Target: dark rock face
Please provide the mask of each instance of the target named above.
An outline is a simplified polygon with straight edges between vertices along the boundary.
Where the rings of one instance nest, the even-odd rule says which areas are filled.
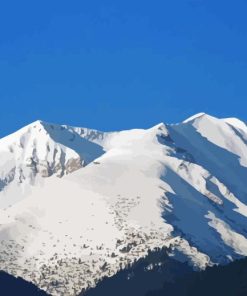
[[[27,282],[20,278],[16,278],[4,272],[0,271],[0,295],[5,296],[49,296],[45,292],[40,290],[34,285],[28,282]]]

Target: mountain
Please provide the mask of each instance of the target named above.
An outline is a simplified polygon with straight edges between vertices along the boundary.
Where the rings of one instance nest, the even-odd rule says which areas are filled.
[[[245,185],[247,178],[247,125],[236,118],[220,119],[201,113],[177,124],[167,124],[161,123],[147,130],[139,129],[106,133],[83,128],[75,128],[65,125],[61,126],[38,121],[0,140],[0,269],[31,282],[51,295],[78,295],[95,286],[103,278],[113,276],[158,248],[163,248],[171,259],[186,264],[195,270],[201,270],[216,264],[226,264],[247,255],[247,189]]]
[[[102,140],[103,133],[92,130],[80,128],[75,128],[67,126],[61,126],[47,123],[40,121],[36,121],[13,134],[0,140],[0,153],[1,157],[0,162],[0,190],[6,192],[13,191],[6,198],[1,200],[1,206],[8,206],[25,197],[31,185],[35,185],[39,181],[40,177],[49,177],[53,175],[61,177],[89,164],[92,160],[100,156],[104,153],[101,146],[97,144],[97,140]]]

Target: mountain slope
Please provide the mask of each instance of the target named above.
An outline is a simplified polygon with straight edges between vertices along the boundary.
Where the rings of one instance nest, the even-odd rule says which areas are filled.
[[[148,253],[146,257],[138,260],[133,264],[120,271],[114,276],[105,278],[97,284],[96,288],[91,288],[86,292],[85,296],[103,296],[101,295],[114,296],[116,295],[121,296],[131,295],[136,296],[144,296],[149,292],[155,290],[162,289],[165,281],[171,284],[177,279],[187,277],[194,271],[184,263],[182,263],[169,257],[164,249],[159,249]],[[178,293],[167,293],[166,296],[182,296]]]
[[[186,262],[195,269],[203,269],[216,263],[225,264],[233,260],[247,255],[247,194],[244,182],[247,176],[247,152],[245,124],[229,119],[218,119],[205,114],[199,114],[181,123],[174,125],[159,124],[147,130],[138,129],[111,133],[103,133],[85,129],[54,125],[38,122],[38,132],[33,132],[35,123],[8,137],[0,140],[1,153],[3,161],[1,179],[6,180],[11,167],[21,168],[25,175],[25,181],[20,182],[20,174],[15,173],[11,181],[5,182],[0,195],[0,268],[9,273],[31,281],[52,295],[76,295],[96,285],[99,280],[106,276],[112,276],[121,269],[146,256],[149,250],[164,247],[170,257],[181,262]],[[35,156],[35,164],[30,167],[27,159]],[[47,174],[42,174],[44,161]],[[21,188],[23,192],[20,196],[15,193]]]
[[[40,181],[40,177],[48,177],[54,175],[61,177],[78,169],[89,163],[104,153],[103,147],[99,143],[104,139],[104,134],[93,130],[78,128],[74,128],[67,126],[60,126],[39,121],[36,121],[13,134],[0,140],[0,192],[6,193],[6,198],[1,198],[0,203],[0,207],[5,207],[13,204],[24,197],[30,189],[30,185],[34,185]]]

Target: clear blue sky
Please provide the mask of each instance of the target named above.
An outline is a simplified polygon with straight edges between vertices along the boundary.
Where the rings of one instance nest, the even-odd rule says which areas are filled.
[[[195,113],[203,111],[220,117],[235,116],[247,120],[247,0],[232,1],[190,0],[158,0],[154,1],[136,0],[75,0],[69,1],[59,0],[28,1],[10,0],[1,2],[0,7],[0,136],[5,135],[37,119],[51,122],[90,127],[105,130],[115,130],[136,127],[148,127],[160,122],[178,122]]]

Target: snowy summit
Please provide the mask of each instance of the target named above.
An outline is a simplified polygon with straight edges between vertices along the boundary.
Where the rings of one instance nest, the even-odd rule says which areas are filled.
[[[76,295],[96,285],[103,277],[114,275],[122,268],[147,255],[148,250],[164,247],[171,257],[181,262],[186,262],[195,269],[199,270],[215,264],[225,264],[233,260],[247,255],[247,124],[235,118],[219,119],[201,112],[177,125],[161,123],[147,130],[139,129],[108,133],[84,128],[53,124],[37,121],[0,140],[0,269],[31,282],[52,295]]]

